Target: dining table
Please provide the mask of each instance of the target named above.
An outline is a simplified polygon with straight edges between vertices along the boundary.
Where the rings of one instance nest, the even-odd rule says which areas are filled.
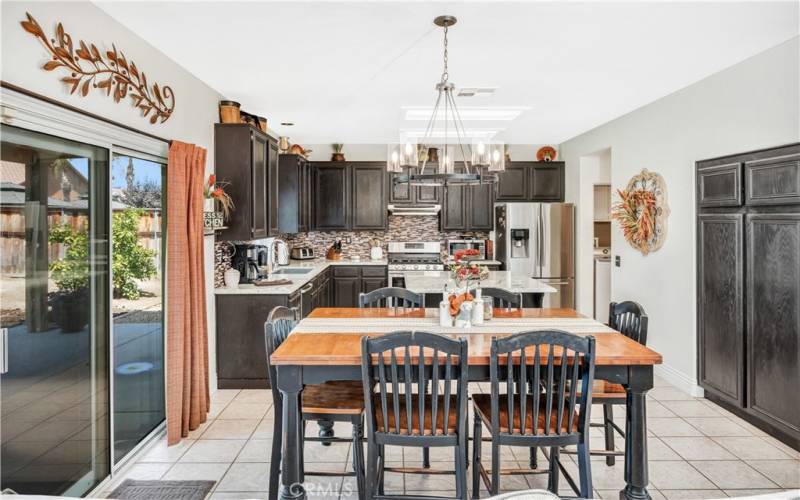
[[[620,499],[649,499],[646,418],[646,394],[653,386],[653,367],[663,362],[660,354],[599,322],[568,308],[493,309],[492,318],[470,328],[440,327],[437,309],[363,308],[317,308],[297,324],[289,336],[274,352],[270,359],[277,370],[277,386],[282,395],[282,421],[282,454],[280,498],[284,500],[301,500],[307,496],[302,484],[300,403],[303,385],[345,380],[361,381],[361,338],[366,335],[375,336],[394,331],[429,331],[468,339],[468,377],[471,382],[489,382],[490,349],[493,336],[499,338],[523,331],[559,329],[580,335],[593,335],[596,343],[595,378],[623,385],[626,392],[625,458],[624,473],[625,486],[620,492]]]

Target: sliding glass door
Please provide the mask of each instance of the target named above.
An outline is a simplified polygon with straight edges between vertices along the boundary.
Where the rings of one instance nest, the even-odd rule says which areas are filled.
[[[109,433],[109,265],[109,149],[0,124],[2,143],[0,154],[0,337],[0,430],[2,475],[0,489],[9,488],[20,493],[82,495],[110,473]]]
[[[112,160],[112,270],[113,292],[113,445],[114,462],[118,463],[165,419],[164,259],[165,211],[165,163],[157,158],[145,158],[141,155],[114,153]]]

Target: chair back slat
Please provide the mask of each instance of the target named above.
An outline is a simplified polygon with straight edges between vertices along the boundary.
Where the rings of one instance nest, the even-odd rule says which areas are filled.
[[[264,336],[265,354],[268,373],[271,388],[274,401],[280,401],[281,395],[277,388],[277,369],[271,364],[270,359],[275,350],[286,340],[297,323],[298,312],[297,308],[290,308],[279,306],[271,310],[264,325]]]
[[[437,422],[444,422],[443,433],[451,439],[452,431],[459,433],[465,432],[462,416],[466,410],[467,368],[467,343],[465,339],[455,340],[438,334],[426,332],[407,332],[403,331],[372,338],[366,337],[362,338],[362,378],[364,385],[368,428],[371,433],[377,432],[375,414],[376,409],[382,412],[380,433],[408,436],[437,435],[436,428]],[[457,417],[455,430],[449,427],[452,411]],[[382,361],[388,357],[391,361],[391,370],[388,374]],[[455,382],[455,404],[451,404],[452,387]],[[443,391],[443,403],[438,402]],[[372,387],[377,380],[378,390]],[[386,417],[393,413],[394,419]],[[430,382],[431,390],[426,389]],[[382,399],[378,404],[376,398]]]
[[[412,434],[413,401],[412,397],[413,391],[412,385],[413,379],[410,346],[406,346],[404,350],[405,401],[406,416],[407,422],[407,434]],[[401,415],[397,414],[395,418],[399,419]]]
[[[482,294],[493,298],[493,306],[508,309],[506,310],[517,309],[522,307],[522,293],[513,293],[501,288],[486,287],[488,288],[482,288]]]
[[[389,424],[388,419],[388,406],[387,402],[388,398],[387,394],[386,373],[386,366],[385,359],[382,355],[379,360],[379,381],[380,379],[379,389],[381,392],[382,415],[384,428],[388,428]],[[393,367],[396,365],[395,360],[393,355],[391,361]]]
[[[646,345],[648,325],[648,318],[642,306],[634,301],[619,302],[621,303],[611,302],[609,309],[609,326],[642,345]]]
[[[519,390],[520,414],[521,430],[522,435],[526,434],[527,425],[525,425],[527,417],[527,402],[529,391],[527,380],[526,351],[526,346],[523,346],[520,353],[519,372],[520,375]]]
[[[359,296],[359,308],[389,307],[406,309],[423,307],[423,296],[403,288],[395,287],[383,287],[367,293],[361,293]]]
[[[560,364],[560,373],[558,381],[558,403],[556,428],[560,430],[562,427],[564,411],[565,396],[567,383],[567,349],[562,349],[562,354]]]
[[[535,436],[538,432],[538,423],[540,408],[540,399],[541,395],[540,384],[541,369],[540,350],[540,345],[536,343],[535,348],[534,356],[533,382],[531,389],[533,393],[533,433]]]
[[[547,380],[545,388],[546,395],[545,416],[545,425],[544,430],[545,434],[549,434],[549,431],[552,414],[553,392],[554,370],[554,348],[553,344],[549,344],[548,349],[547,374]]]
[[[393,407],[395,418],[396,433],[400,434],[400,398],[401,392],[399,388],[398,366],[397,362],[396,349],[392,348],[391,351],[392,373],[392,388],[393,394],[392,398],[393,402]],[[388,429],[389,425],[385,425],[384,428]]]
[[[446,354],[445,362],[444,393],[444,410],[443,414],[444,420],[444,433],[446,436],[449,432],[450,399],[452,387],[451,383],[452,379],[452,360],[450,355]]]
[[[434,423],[437,422],[438,410],[439,380],[439,362],[438,358],[439,354],[439,350],[435,348],[433,352],[432,365],[432,380],[431,382],[432,392],[431,396],[432,400],[432,417],[431,421]],[[432,424],[433,430],[433,435],[436,435],[436,426]]]
[[[526,332],[499,339],[493,338],[490,361],[492,422],[495,432],[500,432],[499,409],[502,404],[508,411],[507,430],[501,431],[510,434],[572,435],[588,426],[591,401],[591,388],[594,376],[595,350],[595,339],[590,336],[584,337],[556,330]],[[528,361],[527,356],[532,350],[533,356],[532,362]],[[505,389],[505,394],[500,394],[501,386]],[[519,422],[519,429],[516,428],[515,422]],[[527,419],[530,413],[532,420]]]

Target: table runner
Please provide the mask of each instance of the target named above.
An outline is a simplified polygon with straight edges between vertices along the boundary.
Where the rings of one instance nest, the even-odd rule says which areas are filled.
[[[386,333],[399,330],[419,330],[447,334],[511,334],[533,330],[562,330],[576,334],[603,333],[612,333],[616,331],[592,318],[494,318],[479,326],[474,326],[470,328],[440,327],[438,317],[428,317],[361,318],[305,318],[296,325],[293,332],[298,333]]]

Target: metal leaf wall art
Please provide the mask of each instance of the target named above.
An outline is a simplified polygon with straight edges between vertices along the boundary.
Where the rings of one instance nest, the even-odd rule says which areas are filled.
[[[53,57],[43,65],[43,70],[50,71],[63,67],[70,72],[69,76],[62,77],[61,81],[71,87],[71,95],[79,90],[81,96],[87,96],[91,87],[105,90],[107,96],[112,96],[117,103],[130,96],[134,107],[138,108],[144,117],[149,117],[150,124],[163,123],[170,118],[175,106],[175,95],[169,86],[160,87],[157,82],[149,86],[145,73],[112,44],[112,49],[103,54],[94,43],[88,44],[81,39],[75,47],[72,37],[64,30],[62,23],[58,23],[54,38],[48,39],[40,25],[30,14],[26,12],[27,20],[20,22],[24,30],[38,38]]]

